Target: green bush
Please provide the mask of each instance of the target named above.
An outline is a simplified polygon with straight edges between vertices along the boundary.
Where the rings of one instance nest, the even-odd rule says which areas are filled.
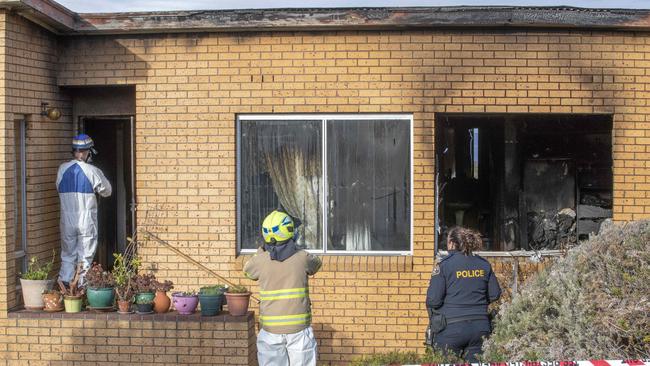
[[[492,336],[484,345],[484,359],[491,361],[617,359],[637,359],[650,358],[650,222],[645,221],[604,227],[600,234],[573,249],[569,253],[528,282],[509,304],[504,304],[499,313]]]
[[[454,364],[465,363],[461,359],[452,354],[445,355],[440,350],[427,347],[425,354],[419,354],[415,352],[405,352],[395,351],[387,353],[369,355],[357,358],[351,362],[351,366],[376,366],[391,365],[414,364],[442,364],[447,363]]]
[[[199,294],[204,295],[213,296],[217,295],[221,295],[226,291],[227,287],[225,285],[217,284],[219,285],[201,287],[199,293]]]
[[[46,262],[41,265],[36,257],[32,257],[28,264],[27,272],[19,274],[21,278],[27,280],[47,280],[50,272],[53,268],[55,257],[55,252],[53,251],[51,260],[48,262]]]

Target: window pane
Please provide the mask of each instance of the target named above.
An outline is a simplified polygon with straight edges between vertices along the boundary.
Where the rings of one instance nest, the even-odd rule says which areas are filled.
[[[24,172],[23,172],[25,140],[25,122],[22,120],[14,120],[14,155],[15,159],[14,180],[15,184],[14,197],[14,230],[15,244],[14,249],[16,252],[25,250],[25,242],[23,237],[24,221],[24,204],[23,200],[24,190]]]
[[[378,120],[372,121],[337,120],[327,122],[328,160],[327,172],[328,186],[328,250],[365,251],[406,251],[410,249],[410,138],[409,121],[399,120]]]
[[[299,221],[297,231],[298,236],[297,243],[302,247],[310,249],[322,249],[322,181],[321,154],[322,144],[321,121],[251,121],[245,120],[240,122],[240,131],[241,158],[240,163],[241,249],[254,249],[263,242],[261,235],[261,224],[265,216],[276,208],[281,207],[288,213]]]

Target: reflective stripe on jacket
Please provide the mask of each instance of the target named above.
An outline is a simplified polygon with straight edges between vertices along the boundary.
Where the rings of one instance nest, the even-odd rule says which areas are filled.
[[[303,250],[297,252],[283,261],[277,261],[271,260],[269,253],[260,248],[254,256],[245,264],[244,269],[245,274],[248,278],[259,281],[261,303],[260,308],[260,319],[261,327],[268,332],[276,334],[289,334],[298,332],[308,327],[311,323],[311,308],[308,285],[308,275],[313,275],[319,270],[322,263],[319,258]]]

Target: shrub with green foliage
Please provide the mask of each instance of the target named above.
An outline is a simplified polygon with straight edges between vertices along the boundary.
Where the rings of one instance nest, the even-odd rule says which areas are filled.
[[[608,225],[602,229],[600,234],[573,249],[569,253],[528,282],[509,304],[503,304],[491,338],[485,342],[483,359],[491,361],[616,359],[633,359],[650,358],[650,222],[644,221],[618,225]]]
[[[40,264],[37,257],[32,257],[28,263],[28,267],[26,272],[20,274],[20,278],[27,280],[47,280],[50,272],[53,268],[55,257],[55,253],[53,250],[51,261]]]

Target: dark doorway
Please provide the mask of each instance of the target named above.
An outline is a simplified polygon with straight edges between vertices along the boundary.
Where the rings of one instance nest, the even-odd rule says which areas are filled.
[[[607,115],[476,115],[442,114],[436,116],[435,135],[436,157],[438,249],[446,250],[446,230],[457,225],[469,227],[482,232],[485,250],[493,251],[512,250],[562,250],[598,231],[601,221],[612,216],[612,117]]]
[[[134,153],[132,141],[133,121],[132,117],[99,118],[95,117],[80,117],[80,130],[92,137],[98,154],[93,157],[93,164],[102,170],[112,186],[112,196],[105,198],[99,198],[98,219],[98,247],[95,260],[107,268],[113,267],[113,252],[124,252],[127,244],[127,237],[131,237],[134,229],[134,215],[133,210],[134,194],[133,183],[134,171],[132,165]]]

